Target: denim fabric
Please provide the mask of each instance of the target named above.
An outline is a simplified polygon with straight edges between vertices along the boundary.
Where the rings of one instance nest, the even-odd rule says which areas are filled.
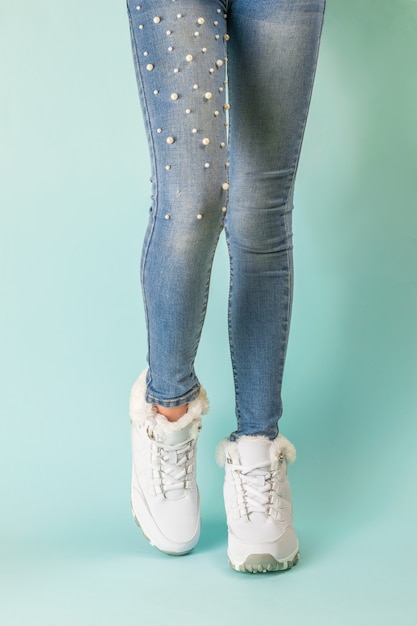
[[[232,440],[241,435],[264,435],[273,440],[278,435],[278,421],[282,413],[281,387],[290,325],[293,284],[292,231],[291,221],[294,183],[314,78],[326,0],[128,0],[128,10],[136,74],[152,161],[152,202],[142,255],[141,274],[148,333],[148,402],[175,407],[196,398],[200,385],[193,367],[205,316],[212,262],[219,236],[224,227],[230,258],[229,333],[236,400],[237,429],[232,435]]]

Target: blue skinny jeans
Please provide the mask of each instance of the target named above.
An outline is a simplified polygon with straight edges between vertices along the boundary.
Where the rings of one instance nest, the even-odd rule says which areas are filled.
[[[197,396],[201,385],[193,368],[205,316],[212,263],[220,232],[224,229],[230,258],[229,337],[235,388],[237,427],[231,439],[244,435],[263,435],[273,440],[278,435],[278,421],[282,413],[281,387],[290,325],[293,285],[292,232],[293,189],[314,79],[326,0],[127,0],[136,76],[149,144],[152,167],[152,201],[142,254],[141,275],[148,334],[147,401],[171,408],[189,402]]]

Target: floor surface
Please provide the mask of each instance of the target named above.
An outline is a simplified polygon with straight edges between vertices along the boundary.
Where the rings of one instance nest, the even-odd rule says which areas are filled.
[[[225,533],[222,521],[209,520],[204,524],[201,542],[192,554],[184,557],[169,557],[156,551],[146,543],[138,529],[126,526],[124,537],[108,537],[107,546],[91,537],[89,547],[87,537],[54,547],[49,543],[46,553],[40,544],[25,554],[24,546],[9,545],[2,562],[0,622],[6,626],[132,626],[138,624],[157,626],[167,623],[184,626],[231,626],[237,624],[244,626],[260,623],[328,626],[395,624],[399,626],[413,626],[417,623],[416,578],[416,550],[407,550],[412,528],[400,525],[394,532],[390,524],[354,529],[350,535],[335,540],[335,532],[319,526],[300,532],[302,558],[291,571],[264,575],[248,575],[236,573],[227,566],[225,555]]]

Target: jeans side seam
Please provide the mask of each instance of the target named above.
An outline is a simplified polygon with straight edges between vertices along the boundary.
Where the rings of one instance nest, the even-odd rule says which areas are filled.
[[[230,236],[227,227],[227,216],[226,214],[225,223],[225,234],[229,257],[230,276],[229,283],[228,312],[228,323],[229,345],[230,355],[234,382],[235,394],[235,407],[238,431],[240,431],[240,409],[238,400],[239,396],[238,380],[235,359],[234,347],[232,339],[231,318],[232,316],[231,311],[233,284],[233,259],[230,244]]]

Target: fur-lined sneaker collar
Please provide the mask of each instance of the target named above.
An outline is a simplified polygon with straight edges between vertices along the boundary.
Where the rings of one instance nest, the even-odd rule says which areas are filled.
[[[146,380],[147,370],[144,370],[133,385],[130,396],[129,414],[132,422],[138,422],[142,423],[148,420],[156,420],[156,422],[163,430],[173,432],[181,430],[191,424],[194,420],[201,421],[201,416],[207,413],[209,408],[208,400],[205,390],[201,387],[198,397],[189,403],[187,413],[176,422],[171,422],[162,415],[158,413],[154,405],[146,402]]]

